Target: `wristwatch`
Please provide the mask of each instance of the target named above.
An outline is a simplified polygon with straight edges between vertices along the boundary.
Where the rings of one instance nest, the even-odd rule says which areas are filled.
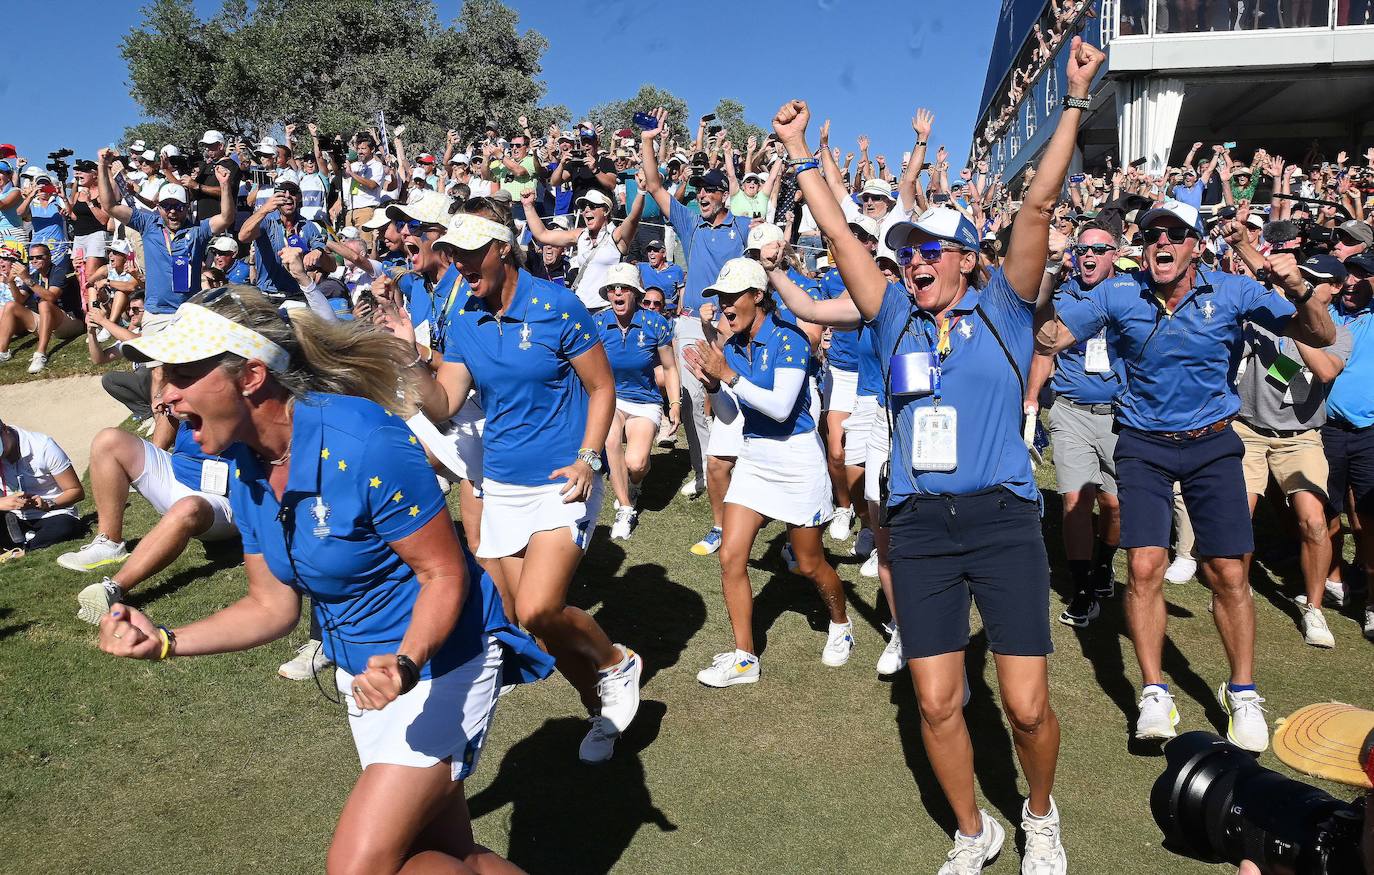
[[[728,387],[733,389],[743,376],[738,371],[735,374],[726,384]]]
[[[1090,98],[1079,98],[1070,96],[1066,94],[1062,99],[1062,105],[1063,109],[1074,108],[1082,110],[1087,110],[1091,108],[1092,103]]]
[[[603,468],[602,460],[600,453],[588,448],[580,448],[577,454],[577,460],[586,463],[594,473],[600,473]]]
[[[1304,295],[1292,298],[1292,301],[1297,304],[1301,304],[1306,302],[1311,299],[1315,291],[1314,285],[1309,281],[1304,280],[1304,285],[1306,290]]]

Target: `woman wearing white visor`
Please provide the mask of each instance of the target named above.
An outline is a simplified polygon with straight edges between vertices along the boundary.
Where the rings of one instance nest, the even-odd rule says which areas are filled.
[[[637,265],[620,262],[607,270],[600,293],[612,306],[594,315],[594,322],[615,378],[616,407],[606,445],[609,475],[616,498],[616,516],[611,532],[612,539],[628,540],[637,519],[637,498],[648,469],[654,438],[662,416],[659,390],[655,383],[655,369],[661,367],[670,407],[671,424],[675,433],[680,413],[679,382],[672,345],[672,330],[663,316],[639,307],[644,294]]]
[[[716,688],[758,681],[760,669],[753,638],[753,594],[746,565],[757,534],[768,518],[785,522],[799,572],[815,583],[831,619],[821,661],[830,667],[846,664],[853,646],[852,625],[847,616],[841,582],[823,554],[820,527],[828,521],[833,509],[823,452],[810,410],[811,402],[806,379],[811,358],[808,338],[793,324],[773,318],[775,305],[763,267],[754,259],[738,258],[725,262],[716,282],[702,294],[717,297],[721,314],[731,334],[721,350],[701,340],[683,356],[692,372],[707,387],[722,419],[743,418],[743,440],[724,502],[723,541],[720,553],[722,584],[736,647],[715,657],[711,666],[698,673],[699,682]],[[734,394],[720,391],[726,385]]]
[[[638,710],[642,659],[630,649],[612,643],[592,617],[566,602],[568,588],[593,532],[603,493],[602,452],[615,409],[614,378],[590,314],[572,292],[557,283],[537,279],[522,267],[510,210],[494,199],[468,202],[469,212],[458,214],[434,248],[449,252],[470,290],[470,297],[452,315],[444,359],[431,382],[422,381],[425,413],[440,421],[454,417],[475,385],[486,419],[483,460],[483,506],[478,556],[488,560],[519,621],[543,642],[592,715],[590,730],[580,748],[582,761],[605,762]]]

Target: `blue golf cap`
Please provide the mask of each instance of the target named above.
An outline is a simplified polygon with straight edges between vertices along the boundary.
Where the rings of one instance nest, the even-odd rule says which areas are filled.
[[[715,187],[726,191],[730,190],[728,180],[724,173],[718,170],[710,170],[705,173],[692,177],[689,181],[692,186],[696,188]]]
[[[915,229],[937,239],[952,242],[969,251],[978,251],[980,238],[975,225],[958,210],[948,207],[932,207],[913,220],[895,223],[888,231],[884,242],[888,248],[894,252],[906,246],[909,235]]]
[[[1308,278],[1320,282],[1328,282],[1343,283],[1348,275],[1348,271],[1342,261],[1333,255],[1325,254],[1319,254],[1310,257],[1298,265],[1300,271]]]
[[[8,160],[0,160],[0,172],[12,173],[14,169],[14,166],[12,162]]]

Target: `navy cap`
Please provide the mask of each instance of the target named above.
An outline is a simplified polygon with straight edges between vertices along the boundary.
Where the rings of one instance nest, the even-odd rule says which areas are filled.
[[[689,180],[692,186],[698,189],[706,187],[711,187],[718,188],[725,191],[729,191],[729,185],[726,177],[720,170],[711,170],[704,173],[693,177]]]
[[[1374,277],[1374,253],[1367,252],[1348,257],[1344,262],[1344,266],[1348,269],[1353,268],[1359,269]]]
[[[1309,278],[1321,282],[1328,282],[1343,283],[1349,273],[1344,264],[1335,256],[1324,254],[1319,254],[1310,257],[1298,265],[1300,271]]]

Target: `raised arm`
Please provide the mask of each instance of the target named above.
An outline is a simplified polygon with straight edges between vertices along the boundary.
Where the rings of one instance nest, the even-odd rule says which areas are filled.
[[[100,204],[109,215],[124,224],[128,224],[133,214],[133,209],[120,201],[112,179],[110,164],[112,153],[109,148],[102,148],[98,154],[98,175]]]
[[[666,124],[667,112],[661,106],[649,113],[658,121],[658,126],[650,130],[646,130],[641,133],[641,164],[644,175],[644,183],[642,187],[659,207],[665,219],[669,216],[672,200],[660,177],[658,163],[655,159],[654,150],[655,142],[663,132]]]
[[[829,145],[829,138],[830,120],[826,119],[822,124],[818,132],[819,144],[815,154],[820,161],[824,179],[836,202],[841,203],[850,195],[844,186],[842,171]]]
[[[230,184],[232,174],[225,166],[216,164],[214,172],[220,191],[220,210],[218,214],[209,218],[209,226],[212,233],[217,234],[223,233],[234,226],[236,219],[236,201],[233,188]]]
[[[847,293],[836,298],[817,301],[793,281],[785,271],[776,268],[768,272],[770,283],[779,294],[790,311],[802,320],[819,325],[847,329],[857,328],[863,322],[860,313]]]
[[[933,125],[933,113],[926,108],[919,108],[912,120],[912,128],[916,135],[910,157],[899,181],[898,188],[899,204],[908,211],[918,210],[923,211],[928,208],[920,183],[920,175]]]
[[[527,225],[534,240],[541,245],[569,246],[575,244],[580,232],[573,230],[550,229],[543,222],[536,209],[536,189],[531,189],[521,194],[521,202],[524,208]]]
[[[613,229],[612,233],[614,241],[622,254],[626,252],[630,244],[635,238],[643,211],[645,199],[645,195],[643,187],[643,175],[638,178],[640,184],[637,188],[636,195],[629,207],[626,219]]]
[[[1037,299],[1046,261],[1051,216],[1073,154],[1082,110],[1065,107],[1015,220],[1003,269],[1009,284],[1023,300],[1033,301]],[[1093,78],[1106,56],[1098,49],[1075,36],[1067,60],[1067,95],[1076,98],[1087,98]]]
[[[858,310],[866,320],[874,318],[881,307],[887,283],[867,249],[857,239],[850,230],[839,204],[832,198],[812,159],[811,169],[804,169],[796,174],[797,181],[820,231],[831,240],[831,248],[842,277]],[[790,155],[811,155],[805,140],[806,127],[810,117],[809,109],[804,101],[794,100],[781,106],[773,120],[773,128]]]

